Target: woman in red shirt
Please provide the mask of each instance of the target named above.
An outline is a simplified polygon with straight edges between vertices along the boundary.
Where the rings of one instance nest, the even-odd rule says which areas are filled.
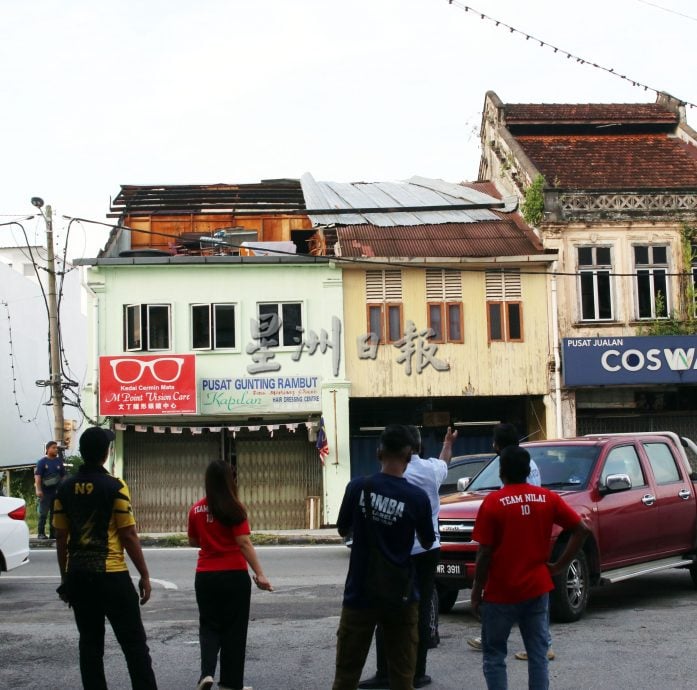
[[[199,635],[201,659],[201,676],[196,690],[208,690],[213,686],[218,654],[220,652],[220,690],[243,690],[243,682],[246,642],[250,606],[251,588],[248,565],[254,570],[254,581],[259,589],[272,591],[272,586],[264,574],[249,535],[250,531],[245,508],[239,500],[231,466],[220,460],[210,462],[205,475],[206,497],[197,502],[189,511],[188,526],[189,545],[200,547],[195,577],[196,598],[199,609]]]

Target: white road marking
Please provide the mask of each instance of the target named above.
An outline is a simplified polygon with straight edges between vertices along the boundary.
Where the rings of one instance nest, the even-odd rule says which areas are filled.
[[[35,579],[39,580],[46,579],[60,579],[60,575],[9,575],[7,576],[3,575],[1,580],[26,580]],[[178,586],[173,582],[161,579],[154,578],[150,578],[151,582],[161,585],[165,590],[178,590]],[[132,576],[133,579],[137,581],[136,577]]]
[[[162,585],[164,589],[169,590],[178,590],[178,586],[174,583],[170,581],[159,579],[154,578],[150,578],[150,582],[156,583]]]

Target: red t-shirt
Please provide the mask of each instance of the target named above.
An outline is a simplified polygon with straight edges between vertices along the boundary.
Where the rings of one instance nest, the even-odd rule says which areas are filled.
[[[247,519],[234,526],[224,526],[208,512],[207,498],[203,498],[191,507],[189,512],[188,523],[188,535],[197,541],[200,547],[196,571],[247,570],[247,563],[234,537],[251,534]]]
[[[550,541],[553,524],[559,525],[564,529],[573,529],[580,520],[580,516],[552,491],[525,483],[505,485],[502,489],[493,492],[485,498],[478,513],[472,538],[480,544],[492,547],[492,557],[487,580],[484,586],[483,600],[495,603],[516,603],[540,596],[554,588],[547,564],[550,553]]]

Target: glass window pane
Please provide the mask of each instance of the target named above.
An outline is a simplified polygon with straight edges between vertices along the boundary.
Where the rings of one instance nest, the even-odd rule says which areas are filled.
[[[442,308],[442,304],[429,304],[429,318],[428,320],[429,326],[434,332],[432,339],[436,341],[443,341],[443,329]]]
[[[651,300],[651,292],[649,271],[645,270],[637,271],[638,313],[639,311],[639,318],[652,318]]]
[[[582,319],[587,320],[592,320],[596,318],[594,284],[594,273],[589,271],[587,272],[582,272],[580,276],[581,304]]]
[[[634,246],[635,265],[649,265],[649,257],[648,246]]]
[[[126,350],[138,350],[142,349],[141,325],[141,305],[130,305],[125,307],[125,312]]]
[[[214,315],[215,333],[214,348],[234,348],[236,344],[235,341],[235,306],[230,304],[219,304],[214,306]]]
[[[388,335],[390,343],[398,340],[402,337],[401,326],[401,308],[398,306],[392,306],[388,305]]]
[[[601,476],[601,482],[605,485],[608,475],[625,474],[629,476],[633,487],[637,487],[645,485],[645,480],[639,459],[636,451],[633,446],[622,446],[613,449],[609,452],[605,462]]]
[[[653,246],[653,264],[667,264],[667,246]]]
[[[598,297],[598,317],[601,319],[612,319],[612,305],[611,288],[610,273],[605,271],[599,271],[596,276]]]
[[[522,339],[521,309],[521,305],[517,303],[507,303],[508,329],[508,336],[510,340],[518,340]]]
[[[498,341],[503,340],[502,322],[501,303],[488,303],[489,323],[489,339],[492,341]]]
[[[377,306],[369,306],[369,332],[375,335],[379,341],[383,341],[382,322],[382,306],[375,305]]]
[[[680,481],[680,476],[675,461],[671,452],[667,445],[660,443],[646,443],[644,447],[648,456],[650,464],[656,480],[660,484],[670,483]]]
[[[277,347],[279,344],[279,333],[280,327],[279,304],[259,304],[258,332],[260,343],[263,347]]]
[[[288,303],[282,305],[282,321],[283,343],[284,346],[296,345],[302,342],[302,333],[300,329],[302,328],[301,307],[301,303]]]
[[[193,305],[191,308],[192,347],[192,349],[198,349],[203,348],[207,349],[211,347],[210,336],[210,309],[209,305]]]
[[[598,247],[596,250],[596,265],[609,266],[611,265],[611,251],[610,247]]]
[[[588,266],[593,265],[593,247],[578,247],[578,262],[579,266]]]
[[[654,269],[653,273],[654,283],[654,297],[656,309],[656,317],[666,317],[668,314],[668,303],[667,286],[666,271],[661,269]]]
[[[148,350],[160,350],[169,349],[169,305],[148,305],[147,314]]]
[[[463,340],[462,321],[462,309],[460,304],[450,304],[447,306],[448,314],[448,340],[458,342]]]

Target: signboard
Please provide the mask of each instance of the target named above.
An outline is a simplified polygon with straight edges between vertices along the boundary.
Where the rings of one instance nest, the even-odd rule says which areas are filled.
[[[200,414],[205,415],[221,415],[295,411],[310,412],[321,411],[321,378],[317,376],[278,376],[268,377],[251,377],[205,378],[199,381],[200,403]]]
[[[168,415],[197,414],[195,363],[195,354],[179,355],[160,354],[160,355],[110,356],[99,357],[99,414],[105,416],[142,415]]]
[[[681,384],[697,384],[697,336],[635,336],[611,338],[566,338],[562,340],[563,377],[566,386]]]

